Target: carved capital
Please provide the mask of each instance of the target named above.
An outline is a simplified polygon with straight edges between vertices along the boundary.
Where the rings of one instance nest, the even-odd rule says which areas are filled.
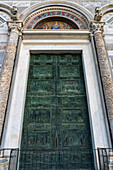
[[[18,33],[20,36],[22,34],[22,30],[23,24],[21,21],[9,21],[8,23],[7,21],[8,27],[8,33],[10,34],[11,31]]]
[[[91,21],[90,25],[90,29],[94,34],[98,32],[99,32],[103,33],[104,29],[104,26],[105,22],[101,22],[100,20],[100,22],[96,21]]]

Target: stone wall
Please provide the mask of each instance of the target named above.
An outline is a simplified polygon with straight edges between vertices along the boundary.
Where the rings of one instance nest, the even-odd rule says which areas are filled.
[[[77,3],[81,5],[93,13],[94,13],[95,9],[96,6],[100,6],[100,7],[104,5],[111,4],[113,3],[113,0],[64,0],[67,1]],[[19,9],[20,12],[24,10],[25,8],[29,7],[34,4],[36,3],[40,3],[46,1],[50,2],[49,1],[51,0],[32,0],[34,1],[30,0],[32,1],[28,0],[25,0],[21,1],[23,0],[13,1],[9,0],[5,1],[1,0],[0,1],[10,5],[13,6],[11,5],[16,5]],[[58,1],[59,1],[60,4],[61,0],[58,0],[57,0]],[[56,1],[54,0],[52,0],[54,1]]]

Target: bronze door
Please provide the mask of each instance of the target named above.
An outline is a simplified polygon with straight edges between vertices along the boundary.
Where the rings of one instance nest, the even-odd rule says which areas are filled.
[[[23,165],[25,170],[30,166],[30,162],[34,161],[34,166],[32,162],[32,170],[41,169],[51,169],[49,170],[58,169],[81,169],[81,163],[85,162],[84,167],[87,163],[86,169],[93,169],[93,159],[92,152],[88,153],[89,158],[87,160],[87,149],[92,149],[91,140],[91,136],[90,131],[87,105],[85,89],[83,73],[82,64],[82,59],[80,54],[41,54],[36,55],[31,55],[29,73],[26,100],[23,128],[21,148],[23,150],[31,150],[31,155],[28,159],[23,153],[24,156],[21,155],[20,165],[22,170]],[[26,166],[26,162],[28,161]]]

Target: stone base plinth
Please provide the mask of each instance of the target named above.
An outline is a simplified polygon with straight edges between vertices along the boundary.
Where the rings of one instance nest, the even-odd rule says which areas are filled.
[[[4,158],[0,158],[0,170],[8,170],[8,164],[9,164],[8,160]]]
[[[113,170],[113,152],[111,152],[109,153],[108,162],[109,170]]]

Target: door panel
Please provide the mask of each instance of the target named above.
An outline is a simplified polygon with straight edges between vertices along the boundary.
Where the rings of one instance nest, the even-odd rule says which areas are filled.
[[[41,54],[39,55],[31,55],[29,73],[26,102],[24,118],[22,138],[21,149],[36,149],[38,154],[38,149],[40,154],[40,160],[38,165],[38,161],[36,167],[41,167],[34,169],[46,169],[48,165],[50,169],[62,169],[62,165],[66,170],[67,162],[69,167],[74,169],[77,165],[81,158],[84,159],[86,155],[84,150],[84,155],[81,156],[73,150],[76,148],[78,149],[82,148],[87,149],[87,148],[91,149],[91,138],[89,124],[87,105],[82,66],[82,62],[81,55],[73,54],[63,54],[59,55],[51,54]],[[45,150],[52,150],[51,154],[46,158]],[[68,155],[67,151],[62,151],[65,150],[72,149],[71,155]],[[22,164],[25,164],[24,161],[20,161],[20,165],[22,170]],[[93,164],[90,160],[90,167]],[[43,161],[46,162],[47,160],[47,164],[43,163]],[[91,159],[92,161],[92,152],[91,154]]]

